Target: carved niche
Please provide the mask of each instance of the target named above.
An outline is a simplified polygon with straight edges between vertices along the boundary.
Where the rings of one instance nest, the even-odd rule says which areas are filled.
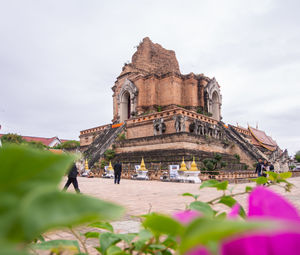
[[[122,121],[121,114],[122,116],[122,111],[121,106],[123,102],[122,103],[122,98],[123,100],[125,94],[129,94],[130,100],[130,116],[126,116],[129,118],[136,115],[137,99],[138,93],[138,89],[133,82],[128,79],[126,79],[121,87],[121,89],[118,95],[117,96],[118,114],[118,118]]]
[[[206,101],[206,105],[207,111],[213,114],[213,118],[219,121],[221,120],[221,113],[222,97],[221,93],[220,88],[215,78],[213,78],[207,85],[205,88],[205,93],[204,91]]]

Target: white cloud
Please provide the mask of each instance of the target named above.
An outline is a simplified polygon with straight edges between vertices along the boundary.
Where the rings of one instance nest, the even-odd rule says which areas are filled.
[[[47,1],[6,1],[1,4],[0,13],[0,83],[1,89],[0,118],[3,132],[16,132],[26,135],[48,136],[57,135],[63,138],[78,138],[80,130],[110,122],[112,118],[112,93],[111,88],[125,61],[130,61],[136,47],[145,35],[168,49],[175,50],[182,73],[203,73],[210,77],[216,77],[221,86],[223,97],[223,117],[226,122],[255,125],[256,122],[276,139],[281,146],[289,148],[293,152],[299,149],[297,110],[299,110],[300,80],[299,76],[300,58],[300,33],[298,28],[300,20],[299,11],[300,3],[296,1],[263,0],[245,1],[238,0],[220,1],[214,0],[192,1],[137,1],[133,0],[125,1]],[[289,132],[285,132],[287,125]]]

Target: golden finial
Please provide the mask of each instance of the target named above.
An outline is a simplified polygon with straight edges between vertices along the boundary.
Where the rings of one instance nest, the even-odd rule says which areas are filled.
[[[110,160],[109,167],[108,166],[107,170],[112,171],[113,169],[111,162]]]
[[[184,156],[181,164],[180,172],[181,171],[187,171],[186,165],[184,161]]]
[[[192,162],[190,170],[193,171],[198,171],[197,165],[195,161],[195,157],[193,157],[193,162]]]
[[[85,170],[89,170],[88,165],[88,160],[86,158],[85,163]]]
[[[146,169],[143,157],[142,156],[142,160],[140,165],[140,169],[138,170],[143,171],[147,171],[147,169]]]

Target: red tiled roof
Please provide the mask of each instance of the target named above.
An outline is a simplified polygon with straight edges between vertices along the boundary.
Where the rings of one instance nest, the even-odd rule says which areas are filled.
[[[61,142],[62,143],[69,141],[70,141],[72,140],[63,139],[59,139]]]
[[[49,146],[51,143],[52,142],[56,139],[61,140],[59,141],[63,141],[58,138],[58,137],[47,138],[39,137],[23,136],[22,137],[24,140],[29,142],[30,141],[40,142],[44,144],[45,146]],[[0,138],[1,137],[5,134],[0,134]]]
[[[269,150],[273,151],[274,150],[278,147],[277,143],[263,131],[250,127],[248,127],[249,130],[252,136],[252,143],[256,145],[260,145],[268,149]]]

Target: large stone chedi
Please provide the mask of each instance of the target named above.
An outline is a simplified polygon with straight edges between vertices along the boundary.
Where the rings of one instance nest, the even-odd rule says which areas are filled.
[[[147,36],[139,45],[130,63],[124,65],[121,73],[117,78],[113,87],[113,117],[112,124],[105,125],[81,131],[80,136],[81,147],[90,159],[90,166],[102,158],[105,151],[109,148],[114,148],[117,159],[126,164],[133,166],[138,165],[143,156],[147,165],[149,171],[155,168],[168,169],[168,165],[179,165],[181,160],[184,156],[189,170],[194,155],[199,168],[205,165],[204,159],[213,159],[218,152],[226,163],[223,170],[241,170],[246,168],[245,164],[251,166],[259,158],[275,161],[278,157],[283,163],[286,158],[275,142],[258,130],[251,128],[247,129],[226,125],[222,121],[221,112],[222,98],[219,85],[215,78],[210,78],[203,75],[191,73],[185,75],[181,74],[174,51],[164,49],[158,44],[154,44]]]
[[[124,66],[113,87],[114,92],[113,97],[114,113],[113,122],[122,122],[130,118],[138,116],[142,114],[165,110],[180,106],[199,113],[205,113],[218,121],[221,119],[221,99],[220,88],[215,79],[210,79],[202,74],[196,75],[192,73],[185,75],[181,74],[177,60],[174,51],[164,49],[158,44],[154,44],[147,36],[140,44],[132,58],[132,62]]]

